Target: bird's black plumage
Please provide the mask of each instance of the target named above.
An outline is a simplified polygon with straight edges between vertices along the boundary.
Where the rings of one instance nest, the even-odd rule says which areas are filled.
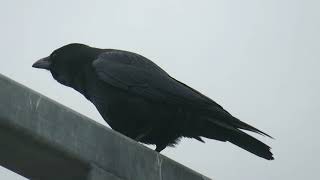
[[[57,81],[78,91],[94,104],[107,123],[114,129],[138,141],[148,144],[155,144],[158,152],[162,150],[167,146],[172,146],[176,144],[180,137],[185,137],[194,138],[200,141],[204,142],[200,137],[205,137],[221,141],[228,141],[256,155],[269,160],[273,159],[269,146],[241,131],[246,130],[269,136],[265,133],[241,121],[233,116],[214,101],[197,91],[173,78],[153,62],[142,56],[131,52],[111,49],[102,49],[94,48],[81,44],[70,44],[56,50],[48,57],[40,60],[33,64],[33,67],[45,69],[49,70]]]

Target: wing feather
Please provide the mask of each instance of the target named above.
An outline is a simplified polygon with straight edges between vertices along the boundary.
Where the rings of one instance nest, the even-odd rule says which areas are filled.
[[[113,50],[101,54],[92,64],[96,73],[101,80],[111,85],[122,89],[153,101],[177,104],[185,104],[199,106],[207,106],[213,104],[220,107],[222,107],[207,97],[195,90],[169,76],[165,71],[151,61],[144,57],[137,54],[125,51]]]

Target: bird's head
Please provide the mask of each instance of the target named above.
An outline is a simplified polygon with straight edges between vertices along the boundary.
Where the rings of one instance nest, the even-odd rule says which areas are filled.
[[[83,44],[73,43],[64,46],[55,50],[47,57],[41,59],[35,62],[32,67],[36,68],[49,70],[54,78],[55,79],[62,84],[67,85],[65,86],[70,86],[75,76],[82,72],[82,67],[93,60],[96,49]]]

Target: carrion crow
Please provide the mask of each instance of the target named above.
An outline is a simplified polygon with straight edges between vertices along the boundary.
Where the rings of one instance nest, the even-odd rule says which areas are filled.
[[[168,146],[174,146],[181,137],[193,138],[198,140],[204,142],[201,137],[230,142],[256,155],[269,160],[273,159],[270,147],[242,131],[246,130],[270,137],[272,137],[254,127],[237,119],[215,102],[198,91],[175,79],[154,63],[148,59],[138,54],[126,51],[111,49],[103,49],[95,48],[82,44],[73,43],[62,47],[52,52],[50,56],[41,59],[33,64],[33,67],[43,69],[49,70],[54,78],[62,84],[73,88],[82,94],[90,101],[94,104],[99,112],[111,128],[137,141],[147,144],[156,144],[155,150],[159,152]]]

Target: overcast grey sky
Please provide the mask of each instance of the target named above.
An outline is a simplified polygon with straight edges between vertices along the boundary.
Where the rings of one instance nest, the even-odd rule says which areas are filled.
[[[311,179],[320,179],[319,169],[320,153],[319,130],[320,84],[320,34],[320,1],[314,0],[188,0],[134,0],[101,1],[31,0],[0,0],[0,18],[1,22],[0,35],[1,62],[0,73],[5,75],[73,109],[105,125],[103,120],[92,104],[77,92],[54,81],[48,72],[31,68],[32,63],[42,57],[49,55],[54,49],[72,42],[84,43],[94,47],[124,49],[142,54],[155,62],[176,78],[200,91],[219,103],[238,118],[257,127],[275,137],[275,141],[254,135],[270,145],[275,156],[275,161],[266,161],[230,144],[209,140],[205,144],[192,140],[185,139],[175,148],[167,148],[163,154],[205,175],[217,180],[227,180],[240,179],[253,180],[288,179],[292,180]],[[0,179],[13,180],[22,180],[23,178],[1,168]]]

